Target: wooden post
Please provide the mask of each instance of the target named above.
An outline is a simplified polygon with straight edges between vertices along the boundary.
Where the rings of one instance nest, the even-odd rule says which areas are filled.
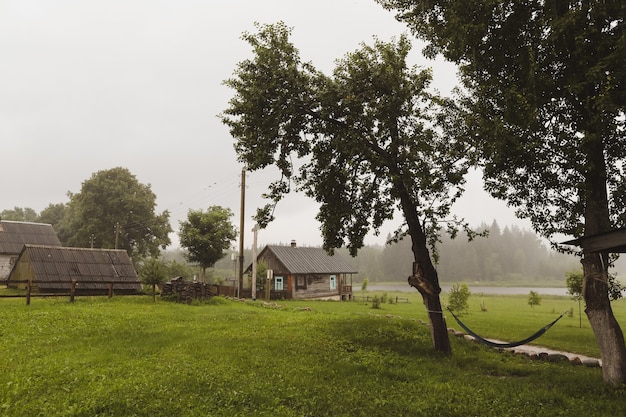
[[[109,286],[109,290],[108,297],[109,299],[113,297],[113,284],[114,286],[113,282],[110,282]]]
[[[76,284],[76,280],[74,279],[73,278],[71,282],[70,293],[70,302],[74,303]]]
[[[26,305],[30,305],[31,298],[32,284],[32,279],[29,279],[28,282],[27,286],[26,301]]]

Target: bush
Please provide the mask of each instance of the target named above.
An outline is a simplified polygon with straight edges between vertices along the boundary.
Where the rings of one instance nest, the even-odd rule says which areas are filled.
[[[531,290],[529,294],[528,303],[529,304],[533,310],[535,305],[539,306],[541,302],[541,298],[537,292]]]
[[[453,311],[458,313],[467,312],[469,308],[468,301],[469,297],[471,294],[468,285],[464,283],[454,283],[451,288],[449,293],[448,300],[448,307]]]

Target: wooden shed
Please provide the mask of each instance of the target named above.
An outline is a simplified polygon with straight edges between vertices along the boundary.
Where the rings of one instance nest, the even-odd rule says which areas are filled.
[[[135,294],[141,290],[141,285],[136,271],[127,252],[123,250],[78,248],[35,245],[24,245],[7,281],[10,288],[25,288],[27,284],[22,281],[32,281],[33,290],[51,293],[69,291],[72,281],[76,281],[76,293],[83,294],[107,294],[112,284],[114,293],[125,294]]]
[[[49,224],[12,221],[0,220],[0,280],[6,280],[10,272],[25,244],[34,244],[60,247],[61,243],[51,225]]]
[[[352,299],[352,276],[358,273],[352,265],[339,255],[329,255],[323,248],[307,247],[297,247],[294,242],[289,246],[268,245],[257,255],[257,262],[264,261],[273,272],[273,278],[270,283],[272,298],[297,299]],[[246,271],[251,272],[251,265]]]

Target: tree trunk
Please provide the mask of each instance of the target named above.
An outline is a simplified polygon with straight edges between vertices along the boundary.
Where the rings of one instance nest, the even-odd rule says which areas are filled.
[[[585,253],[582,262],[584,271],[583,294],[586,304],[586,312],[599,347],[602,361],[603,377],[606,383],[617,385],[626,382],[626,347],[622,331],[614,316],[609,299],[608,288],[608,255],[599,253]],[[607,173],[602,141],[598,135],[589,135],[585,148],[588,159],[585,186],[585,236],[609,231],[611,227],[609,212],[607,188]]]
[[[598,254],[585,254],[583,264],[585,279],[583,292],[586,303],[585,312],[589,320],[601,353],[603,376],[604,381],[610,384],[616,385],[626,382],[626,347],[622,330],[614,316],[608,296],[608,274],[606,266],[606,255]]]
[[[438,284],[438,278],[436,272],[433,267],[434,276],[427,277],[424,273],[424,269],[417,261],[413,265],[413,275],[409,277],[408,282],[420,292],[430,321],[431,337],[433,344],[435,350],[443,352],[450,353],[451,349],[447,329],[447,325],[443,313],[439,295],[441,290]]]
[[[447,327],[440,300],[441,289],[439,284],[437,271],[432,263],[426,241],[426,235],[419,221],[417,209],[408,192],[403,186],[398,186],[402,208],[412,242],[412,250],[414,257],[413,272],[408,280],[409,284],[417,289],[421,295],[429,317],[432,341],[435,350],[446,353],[451,353],[451,347]]]

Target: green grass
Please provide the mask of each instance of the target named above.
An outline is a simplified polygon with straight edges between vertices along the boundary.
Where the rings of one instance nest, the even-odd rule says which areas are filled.
[[[22,299],[0,299],[0,416],[425,416],[517,416],[626,415],[626,388],[609,388],[602,383],[601,370],[570,365],[533,361],[453,338],[453,356],[446,357],[432,351],[429,330],[416,319],[426,317],[417,297],[408,304],[386,304],[378,311],[365,303],[311,302],[279,302],[280,307],[266,307],[261,301],[244,303],[217,298],[208,304],[184,305],[162,302],[153,303],[149,297],[80,298],[72,305],[65,299],[36,299],[27,307]],[[532,316],[539,322],[552,315],[546,298],[540,307],[510,317]],[[471,312],[464,319],[499,317],[495,299],[487,301],[488,313]]]

